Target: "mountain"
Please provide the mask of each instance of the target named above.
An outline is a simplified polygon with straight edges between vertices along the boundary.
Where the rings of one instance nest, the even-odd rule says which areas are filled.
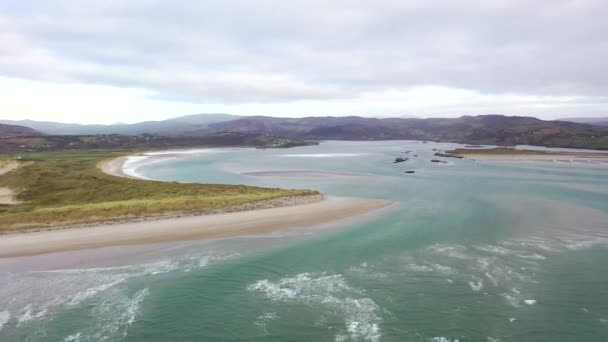
[[[236,132],[254,134],[266,134],[301,139],[328,140],[424,140],[476,144],[509,145],[537,145],[541,146],[600,149],[608,149],[608,128],[564,121],[545,121],[531,117],[514,117],[499,115],[482,115],[478,116],[465,116],[458,118],[417,119],[411,118],[388,118],[384,119],[357,117],[318,117],[296,118],[246,117],[231,121],[210,124],[209,128],[217,131]]]
[[[0,124],[0,138],[28,137],[37,136],[43,135],[38,131],[28,127],[18,125],[14,125]]]
[[[31,121],[19,121],[22,125],[34,128],[44,133],[58,135],[81,135],[112,134],[133,135],[150,134],[166,136],[197,137],[226,132],[254,135],[265,135],[302,140],[422,140],[476,144],[485,144],[509,146],[514,145],[536,145],[540,146],[599,149],[608,149],[608,127],[565,121],[546,121],[531,117],[516,117],[496,115],[465,116],[458,118],[435,118],[429,119],[407,118],[370,118],[353,116],[345,117],[319,117],[287,118],[260,116],[240,117],[227,114],[198,114],[174,118],[162,121],[150,121],[133,124],[99,125],[86,125]]]
[[[600,126],[608,126],[608,117],[593,117],[589,118],[564,118],[559,120],[565,121],[590,124]]]
[[[30,127],[46,134],[59,135],[83,135],[106,134],[123,134],[127,135],[142,134],[155,134],[168,135],[181,134],[186,131],[191,130],[195,130],[204,131],[209,124],[218,122],[238,119],[240,116],[225,114],[195,114],[158,121],[148,121],[132,124],[94,125],[90,125],[63,123],[44,121],[22,120],[18,121],[10,120],[0,120],[0,124],[20,125]]]

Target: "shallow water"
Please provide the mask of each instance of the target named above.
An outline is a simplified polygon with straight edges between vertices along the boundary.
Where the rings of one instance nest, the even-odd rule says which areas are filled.
[[[281,150],[224,150],[158,155],[131,160],[128,169],[148,178],[189,182],[241,183],[264,186],[318,189],[329,195],[382,198],[398,202],[397,209],[358,223],[350,222],[342,229],[291,230],[267,236],[57,254],[9,261],[24,271],[0,272],[0,341],[417,341],[604,341],[608,333],[608,166],[558,163],[549,161],[507,162],[446,159],[446,164],[431,163],[433,148],[448,149],[456,145],[398,141],[394,142],[328,142],[318,146]],[[396,157],[411,158],[405,163],[392,164]],[[70,260],[69,269],[57,266]]]

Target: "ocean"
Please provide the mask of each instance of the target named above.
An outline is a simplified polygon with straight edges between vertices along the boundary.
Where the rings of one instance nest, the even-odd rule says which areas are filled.
[[[130,159],[125,171],[147,178],[167,181],[245,184],[273,187],[318,189],[326,195],[386,199],[397,203],[389,209],[325,227],[291,229],[268,235],[69,252],[10,260],[20,266],[0,273],[0,341],[428,341],[432,342],[499,341],[608,341],[608,165],[583,161],[499,161],[433,157],[433,149],[446,150],[459,145],[408,141],[352,142],[327,142],[314,146],[286,149],[216,149],[174,153],[161,153]],[[410,158],[404,163],[392,163],[397,157]],[[448,163],[431,163],[430,159],[443,159]]]

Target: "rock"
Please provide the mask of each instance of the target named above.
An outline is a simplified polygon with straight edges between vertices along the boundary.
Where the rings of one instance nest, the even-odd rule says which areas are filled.
[[[404,171],[404,173],[408,174],[412,174],[416,172],[412,170],[407,170],[409,171]]]
[[[395,163],[399,163],[404,162],[408,160],[408,158],[396,158],[394,162]]]
[[[436,159],[432,159],[434,160],[431,160],[431,162],[436,163],[445,163],[447,162],[440,160]]]
[[[418,155],[413,155],[413,157],[418,157]]]

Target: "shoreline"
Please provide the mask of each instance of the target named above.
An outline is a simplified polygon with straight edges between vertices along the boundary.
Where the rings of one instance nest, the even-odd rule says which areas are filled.
[[[388,207],[394,203],[390,201],[360,198],[328,197],[326,199],[312,203],[273,208],[209,215],[189,216],[134,222],[127,222],[111,224],[102,224],[86,227],[59,229],[21,233],[17,232],[0,236],[0,258],[16,257],[103,247],[137,245],[165,242],[171,242],[191,240],[203,240],[269,233],[285,229],[316,226],[350,218]]]
[[[115,176],[120,177],[132,179],[146,180],[143,178],[135,177],[124,172],[124,165],[128,159],[128,155],[119,157],[104,161],[101,162],[98,166],[104,173]]]
[[[103,221],[95,223],[9,230],[0,234],[0,258],[7,258],[105,247],[137,245],[192,240],[203,240],[272,233],[279,230],[295,228],[303,228],[334,223],[338,221],[355,217],[388,207],[395,202],[385,200],[339,197],[328,197],[320,195],[281,197],[196,213],[171,213],[163,215],[134,218],[130,220]],[[123,169],[127,155],[100,162],[97,166],[102,172],[114,176],[149,181],[126,174]]]

